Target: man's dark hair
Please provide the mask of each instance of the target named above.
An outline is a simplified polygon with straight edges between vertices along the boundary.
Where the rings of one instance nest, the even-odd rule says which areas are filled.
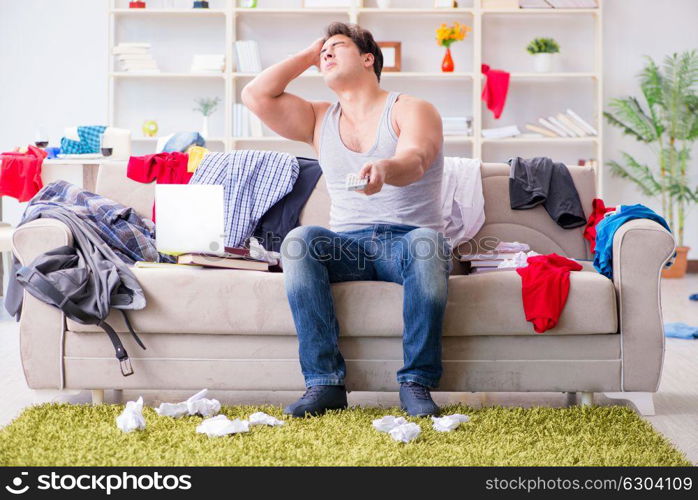
[[[371,32],[353,23],[334,22],[327,27],[325,37],[325,41],[331,37],[337,35],[344,35],[350,38],[358,48],[360,54],[370,53],[374,55],[374,61],[373,68],[379,83],[381,73],[383,66],[383,58],[381,50],[376,43]]]

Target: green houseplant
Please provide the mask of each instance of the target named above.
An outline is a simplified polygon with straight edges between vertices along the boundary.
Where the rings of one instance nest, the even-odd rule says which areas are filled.
[[[534,56],[534,67],[537,72],[547,72],[551,71],[553,54],[557,53],[561,50],[558,44],[553,38],[536,38],[530,42],[526,48],[527,52]]]
[[[692,189],[689,185],[689,169],[696,167],[690,163],[692,148],[698,136],[698,56],[694,50],[680,54],[675,53],[665,57],[661,70],[649,56],[646,66],[639,74],[640,87],[645,101],[644,106],[634,97],[617,98],[610,101],[611,112],[603,112],[609,123],[622,129],[623,133],[648,145],[655,157],[657,165],[644,164],[625,152],[621,152],[625,166],[616,161],[607,162],[612,174],[631,181],[647,196],[661,197],[662,212],[677,240],[677,258],[672,268],[664,271],[664,277],[682,277],[685,273],[688,248],[683,243],[685,218],[691,203],[698,203],[698,186]]]

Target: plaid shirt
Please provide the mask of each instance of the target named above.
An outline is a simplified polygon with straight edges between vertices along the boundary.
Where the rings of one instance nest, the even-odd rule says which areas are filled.
[[[76,130],[80,139],[79,141],[72,140],[65,137],[61,138],[61,154],[77,154],[100,153],[100,137],[104,132],[107,127],[105,126],[81,126]]]
[[[102,196],[90,192],[64,181],[57,181],[47,185],[32,198],[25,210],[20,225],[40,217],[51,217],[51,211],[56,207],[66,208],[78,215],[84,222],[88,223],[121,260],[132,265],[135,261],[174,262],[174,258],[157,252],[155,242],[155,228],[153,222],[140,216],[132,209]]]
[[[206,154],[189,182],[191,184],[209,184],[224,185],[225,235],[226,246],[237,247],[242,246],[253,233],[259,220],[271,206],[291,191],[299,173],[299,166],[297,158],[288,154],[270,151],[246,150],[239,150],[228,153],[210,152]]]

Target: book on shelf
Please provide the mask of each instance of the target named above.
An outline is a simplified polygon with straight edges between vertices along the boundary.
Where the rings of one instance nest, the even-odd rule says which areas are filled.
[[[515,9],[519,7],[518,0],[482,0],[482,9]]]
[[[519,8],[545,8],[549,9],[553,6],[545,0],[519,0]]]
[[[559,137],[558,135],[548,129],[541,127],[538,126],[533,124],[527,123],[525,126],[527,130],[541,134],[544,136],[551,137],[556,138],[554,137]]]
[[[597,0],[546,0],[552,7],[561,9],[568,8],[598,8]]]
[[[570,137],[576,137],[575,133],[556,118],[553,116],[549,116],[547,119],[550,123],[554,125],[558,128],[562,130]]]
[[[251,133],[252,137],[263,137],[263,125],[261,119],[253,113],[250,112],[249,115],[250,121],[250,125]]]
[[[568,115],[569,115],[584,129],[591,135],[598,136],[597,130],[584,120],[576,113],[572,109],[568,108],[566,111]]]
[[[506,126],[494,128],[482,129],[482,136],[485,138],[492,139],[512,137],[520,134],[520,131],[516,125],[509,125],[511,126]]]
[[[235,103],[233,109],[233,134],[237,137],[263,137],[262,121],[255,115],[242,103]]]
[[[562,113],[557,113],[556,118],[570,130],[574,132],[576,136],[580,137],[584,137],[588,135],[587,132],[580,127],[575,123],[573,121],[570,117]]]
[[[563,130],[552,124],[547,120],[543,118],[539,118],[538,121],[539,123],[556,134],[559,137],[568,137],[567,133]]]
[[[254,40],[240,40],[235,42],[237,71],[243,73],[256,73],[261,72],[261,60],[258,43]]]
[[[471,132],[469,122],[471,123],[471,119],[464,117],[442,117],[442,127],[444,135],[469,135]]]
[[[136,55],[141,54],[148,54],[150,50],[151,46],[149,43],[142,43],[137,42],[133,43],[120,43],[114,46],[111,52],[115,55],[126,54],[132,54]]]

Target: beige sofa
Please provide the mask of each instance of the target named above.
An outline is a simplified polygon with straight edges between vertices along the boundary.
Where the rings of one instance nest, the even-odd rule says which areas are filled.
[[[589,403],[594,392],[633,400],[643,414],[653,412],[651,393],[658,389],[664,353],[663,325],[660,306],[660,270],[676,247],[672,235],[655,222],[646,219],[630,221],[617,230],[613,243],[614,277],[612,281],[594,271],[582,227],[566,231],[555,224],[542,206],[518,212],[509,208],[507,164],[483,164],[482,171],[487,221],[473,241],[488,237],[528,243],[538,253],[554,252],[584,261],[584,271],[571,273],[569,297],[557,327],[537,335],[523,313],[520,277],[515,272],[463,275],[460,265],[453,267],[443,333],[444,372],[439,390],[485,392],[582,392],[582,403]],[[108,338],[100,328],[66,321],[61,312],[25,293],[20,327],[22,364],[28,386],[37,389],[90,389],[99,401],[105,389],[143,389],[302,390],[304,386],[297,355],[297,338],[281,274],[213,269],[149,269],[133,269],[146,294],[147,308],[129,313],[132,323],[148,348],[143,352],[128,334],[120,335],[130,355],[135,374],[123,378]],[[341,348],[347,363],[347,386],[354,391],[396,391],[395,372],[402,366],[402,286],[385,282],[335,283],[332,289],[341,330]],[[126,179],[126,164],[102,165],[95,191],[134,208],[143,216],[149,217],[155,188]],[[72,242],[71,234],[61,222],[41,218],[18,228],[13,237],[13,250],[23,264],[42,252]],[[301,223],[327,226],[329,200],[322,177],[301,215]],[[593,170],[572,165],[571,173],[588,217],[595,194]],[[108,320],[119,332],[127,332],[120,314],[111,314]]]

